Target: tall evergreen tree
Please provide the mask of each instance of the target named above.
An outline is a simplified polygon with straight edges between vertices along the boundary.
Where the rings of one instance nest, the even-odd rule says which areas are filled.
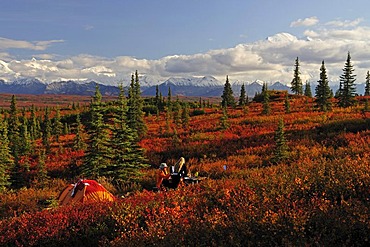
[[[308,97],[312,98],[312,94],[310,82],[309,84],[308,80],[305,84],[305,86],[304,95]]]
[[[145,160],[144,156],[143,151],[136,142],[137,138],[136,136],[136,132],[131,130],[129,126],[126,124],[127,110],[127,103],[124,94],[123,88],[124,87],[120,86],[120,93],[118,103],[117,113],[115,115],[113,132],[112,143],[113,145],[114,161],[106,170],[104,175],[112,177],[119,179],[130,180],[134,180],[142,175],[141,169],[148,167]]]
[[[223,112],[223,113],[220,119],[220,127],[222,130],[226,130],[229,126],[228,118],[227,109],[228,108],[224,107],[222,108]]]
[[[61,119],[60,110],[58,106],[56,109],[56,112],[53,123],[53,133],[55,137],[56,142],[59,142],[60,135],[62,135],[63,131],[63,126],[64,128],[62,121],[61,123]]]
[[[73,140],[73,147],[78,150],[85,150],[86,148],[86,144],[84,140],[84,128],[81,122],[81,118],[79,113],[76,117],[76,132],[75,136]]]
[[[168,109],[171,109],[172,103],[172,94],[171,89],[172,88],[168,87],[168,92],[167,101],[167,105]]]
[[[110,144],[109,127],[104,121],[103,112],[103,108],[101,100],[99,87],[97,87],[94,98],[90,106],[90,110],[91,118],[88,141],[88,148],[85,153],[85,159],[83,164],[81,167],[81,171],[82,175],[91,178],[97,178],[103,175],[105,170],[109,165],[112,158],[112,154]]]
[[[171,121],[172,123],[171,111],[168,109],[167,108],[166,115],[166,119],[165,117],[166,122],[165,131],[166,135],[169,135],[171,130]]]
[[[238,105],[240,106],[244,106],[246,103],[246,92],[244,84],[244,82],[241,87],[240,95]]]
[[[28,127],[28,123],[27,118],[23,117],[23,122],[20,126],[20,137],[22,141],[21,143],[20,150],[20,154],[23,155],[27,155],[30,153],[32,145],[31,142],[32,142],[30,132],[29,134]]]
[[[10,175],[14,164],[9,145],[8,133],[8,129],[7,122],[3,120],[3,119],[0,114],[0,192],[4,191],[7,187],[9,187],[11,183],[10,180]]]
[[[44,188],[46,184],[49,177],[48,174],[45,163],[46,157],[45,151],[43,148],[38,155],[37,174],[37,180],[38,184],[37,184],[40,188]]]
[[[288,157],[288,147],[286,143],[284,126],[284,122],[282,118],[281,120],[280,118],[277,130],[275,132],[275,138],[274,136],[275,142],[275,148],[272,160],[273,163],[278,163],[283,161],[287,159]]]
[[[34,105],[32,105],[31,108],[30,113],[30,118],[29,123],[30,129],[29,133],[30,131],[31,140],[33,140],[33,141],[39,138],[40,138],[40,128],[39,130],[40,124],[39,125],[38,120],[36,114],[36,109]]]
[[[181,115],[182,109],[178,96],[173,106],[173,119],[176,126],[177,127],[179,127],[181,118]]]
[[[261,93],[264,94],[267,90],[267,83],[263,83],[262,86]]]
[[[42,140],[43,146],[44,146],[47,153],[50,153],[51,151],[51,137],[52,129],[50,117],[50,111],[48,107],[45,108],[45,113],[44,117],[42,133]]]
[[[267,83],[264,83],[264,88],[265,88],[263,92],[262,91],[263,97],[263,105],[262,114],[265,115],[269,115],[271,112],[270,101],[270,97],[269,93],[267,89]]]
[[[366,96],[370,96],[370,75],[369,71],[367,71],[366,80],[365,87],[365,91],[364,95]]]
[[[139,77],[138,73],[136,70],[135,75],[136,76],[132,75],[131,80],[131,82],[128,94],[128,108],[127,121],[128,125],[132,130],[137,132],[137,136],[140,140],[146,133],[147,129],[147,127],[144,121],[144,117],[143,106],[144,102],[141,96],[141,92],[140,88]]]
[[[302,81],[300,77],[299,65],[300,67],[298,56],[295,61],[295,64],[294,75],[293,79],[291,83],[291,88],[292,92],[296,94],[297,95],[301,95],[303,94],[302,85]]]
[[[189,107],[187,103],[185,103],[182,111],[181,120],[183,128],[187,129],[189,125],[189,121],[190,117],[189,112]]]
[[[342,69],[343,73],[340,77],[340,85],[337,96],[338,100],[338,105],[341,107],[348,107],[353,106],[355,102],[355,98],[354,100],[356,89],[354,83],[356,79],[355,80],[356,75],[353,74],[354,70],[351,60],[350,52],[348,52],[347,57],[344,68]]]
[[[320,78],[318,82],[318,84],[315,89],[315,95],[316,99],[315,100],[316,104],[322,112],[323,111],[330,111],[332,107],[331,101],[332,95],[331,90],[329,86],[328,78],[326,70],[324,61],[322,61],[322,64],[320,70]]]
[[[221,97],[222,98],[222,102],[221,103],[222,107],[234,107],[235,105],[235,99],[233,95],[233,90],[232,92],[231,84],[230,84],[228,76],[227,75],[226,80],[224,87],[223,93]]]
[[[160,86],[156,85],[156,92],[154,101],[155,101],[154,103],[158,110],[158,111],[162,111],[163,109],[161,98],[159,91],[159,87]]]
[[[95,90],[93,98],[93,102],[94,104],[93,106],[97,107],[101,105],[102,101],[102,95],[100,91],[99,85],[97,83],[95,86]]]
[[[14,162],[17,164],[20,158],[20,149],[21,145],[20,132],[20,124],[18,116],[17,103],[15,95],[12,95],[10,107],[10,112],[8,122],[8,134],[10,142],[9,146],[11,151],[11,153],[14,158]]]

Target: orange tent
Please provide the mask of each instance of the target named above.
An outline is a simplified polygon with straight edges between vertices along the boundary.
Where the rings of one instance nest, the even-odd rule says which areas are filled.
[[[109,192],[100,184],[94,180],[84,180],[80,179],[76,184],[71,184],[65,188],[63,192],[59,195],[59,205],[64,205],[71,204],[88,202],[107,201],[114,201],[115,197]]]

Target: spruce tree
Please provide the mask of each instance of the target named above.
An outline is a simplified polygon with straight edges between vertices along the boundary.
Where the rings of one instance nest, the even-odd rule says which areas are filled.
[[[40,128],[39,130],[40,123],[39,125],[38,120],[36,114],[36,109],[34,105],[32,105],[31,108],[30,118],[29,123],[30,129],[29,133],[30,131],[31,140],[33,140],[33,141],[39,138],[40,138]]]
[[[166,135],[169,135],[171,130],[171,121],[172,123],[171,111],[168,109],[167,108],[166,115],[166,129],[165,131]]]
[[[176,126],[177,127],[179,127],[180,124],[181,116],[182,109],[178,96],[174,104],[173,109],[173,119]]]
[[[88,148],[85,153],[84,162],[81,168],[81,173],[83,176],[95,179],[103,175],[103,174],[110,163],[112,158],[110,144],[109,127],[104,121],[103,110],[103,105],[101,101],[101,94],[99,88],[100,87],[96,87],[96,91],[92,102],[90,106],[90,115],[91,117],[90,128],[88,132]]]
[[[49,178],[45,163],[46,157],[45,151],[46,150],[42,149],[39,154],[38,157],[37,172],[37,176],[36,181],[37,179],[38,184],[37,184],[39,188],[44,188]]]
[[[20,154],[23,155],[28,155],[31,151],[32,146],[31,141],[32,143],[30,132],[29,134],[28,127],[28,123],[27,118],[23,118],[23,122],[20,126],[20,137],[22,141],[21,143],[20,150]]]
[[[269,93],[267,89],[267,83],[264,83],[264,91],[262,92],[263,96],[263,105],[262,114],[265,115],[269,115],[271,112],[270,101],[270,97]]]
[[[241,87],[240,95],[238,105],[240,106],[244,106],[246,103],[246,93],[244,83],[243,83]]]
[[[84,140],[84,128],[81,122],[81,118],[79,113],[76,117],[76,131],[75,136],[73,140],[73,145],[74,149],[81,150],[85,150],[86,148],[86,144]]]
[[[365,91],[364,95],[366,96],[370,96],[370,75],[369,71],[367,71],[366,80],[365,87]]]
[[[300,76],[299,65],[300,67],[298,56],[295,61],[295,64],[294,75],[293,79],[291,83],[291,88],[292,92],[296,94],[297,95],[302,95],[303,93],[302,86],[302,82]]]
[[[140,88],[139,77],[137,70],[133,76],[132,74],[130,86],[128,94],[128,112],[127,119],[129,127],[134,131],[136,131],[138,139],[140,139],[146,134],[147,128],[147,127],[144,121],[144,117],[143,106],[144,102],[141,96],[141,92]]]
[[[156,92],[154,102],[155,106],[156,106],[158,111],[164,110],[162,108],[160,96],[159,91],[159,87],[160,86],[156,85]]]
[[[170,109],[171,109],[172,103],[172,94],[171,89],[172,88],[168,87],[168,91],[167,102],[167,108]]]
[[[275,138],[274,136],[275,143],[275,147],[272,160],[273,163],[278,163],[284,161],[288,158],[288,147],[286,143],[284,126],[284,122],[282,118],[281,120],[280,118],[277,130],[275,132]]]
[[[223,112],[221,113],[223,113],[220,119],[220,127],[222,130],[226,130],[229,126],[228,118],[227,109],[228,108],[224,107],[222,109]]]
[[[7,122],[0,116],[0,192],[4,191],[5,189],[9,187],[11,183],[10,180],[10,175],[14,164],[13,157],[12,157],[9,145],[8,133],[8,129]]]
[[[183,108],[182,111],[181,117],[182,127],[185,129],[187,129],[189,125],[189,121],[190,117],[189,112],[189,107],[187,103],[185,103]]]
[[[48,153],[48,155],[51,151],[51,135],[52,129],[51,122],[49,114],[50,114],[50,111],[48,107],[46,107],[45,110],[44,119],[42,129],[42,141],[44,148],[45,146],[46,153]]]
[[[127,103],[124,94],[123,88],[124,87],[120,86],[120,92],[118,101],[118,105],[114,120],[114,124],[112,142],[112,149],[114,156],[114,161],[108,166],[104,175],[112,177],[117,179],[130,180],[134,180],[142,175],[141,169],[148,167],[145,160],[143,151],[136,142],[137,138],[136,136],[136,132],[131,130],[127,123]]]
[[[63,127],[64,127],[62,122],[61,121],[60,110],[58,106],[56,109],[56,113],[54,118],[53,127],[53,133],[55,137],[56,142],[60,143],[59,142],[60,135],[62,135],[63,131]]]
[[[347,57],[344,68],[342,69],[343,73],[340,77],[340,82],[339,89],[337,95],[338,101],[338,105],[341,107],[349,107],[354,105],[355,101],[355,98],[354,100],[356,90],[354,84],[356,75],[353,74],[354,70],[351,60],[350,52],[348,52]]]
[[[235,105],[235,99],[233,95],[233,91],[232,90],[230,82],[229,84],[229,79],[227,75],[226,80],[224,87],[223,93],[221,97],[222,99],[221,106],[224,107],[234,107]]]
[[[312,94],[311,87],[310,83],[307,81],[305,85],[305,88],[304,95],[308,97],[312,98]]]
[[[17,103],[15,95],[12,95],[10,108],[10,112],[8,122],[8,134],[10,142],[9,146],[11,151],[11,153],[14,158],[15,165],[16,164],[17,164],[20,158],[20,149],[21,145],[20,132],[20,124],[18,116]]]
[[[67,122],[65,122],[63,126],[63,130],[62,133],[63,135],[67,135],[70,134],[70,130],[69,126]]]
[[[320,110],[321,111],[330,111],[332,107],[331,101],[332,95],[331,89],[330,89],[326,70],[324,61],[322,61],[322,64],[320,70],[320,78],[318,82],[318,84],[315,89],[315,97],[316,97],[315,101],[317,106]]]

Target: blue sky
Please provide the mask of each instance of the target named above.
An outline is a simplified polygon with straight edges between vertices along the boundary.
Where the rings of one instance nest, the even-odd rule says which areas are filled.
[[[365,0],[343,1],[313,0],[309,1],[275,0],[244,1],[238,0],[99,0],[65,0],[61,1],[41,0],[2,0],[0,4],[0,78],[7,80],[26,77],[35,77],[46,82],[69,79],[94,80],[110,84],[129,79],[131,73],[137,69],[140,73],[161,81],[172,76],[199,76],[212,75],[221,80],[228,74],[231,80],[241,80],[245,81],[264,80],[270,82],[278,80],[287,83],[291,80],[294,60],[298,56],[301,61],[301,71],[305,80],[317,81],[321,61],[325,59],[332,81],[337,81],[349,50],[358,69],[358,76],[364,77],[370,60],[370,44],[367,40],[370,34],[370,21],[367,13],[370,8],[370,2]]]

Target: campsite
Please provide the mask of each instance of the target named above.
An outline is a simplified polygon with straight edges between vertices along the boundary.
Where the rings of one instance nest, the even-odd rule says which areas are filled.
[[[79,168],[84,167],[87,147],[75,148],[77,132],[87,142],[89,133],[77,131],[79,120],[87,128],[91,128],[84,112],[92,110],[87,104],[75,102],[51,108],[47,117],[55,123],[58,118],[69,130],[60,133],[57,139],[55,132],[49,136],[50,148],[48,153],[41,137],[32,142],[30,152],[19,159],[19,188],[2,190],[0,197],[0,246],[165,246],[223,246],[308,245],[331,246],[337,243],[348,243],[355,245],[367,244],[370,231],[369,215],[370,183],[370,113],[363,110],[369,98],[365,96],[356,97],[356,105],[349,108],[337,107],[333,98],[333,110],[325,112],[319,111],[315,106],[314,98],[286,94],[286,92],[271,91],[270,114],[262,114],[264,106],[261,101],[250,101],[245,106],[227,107],[227,113],[218,104],[182,98],[170,101],[173,106],[170,118],[166,106],[157,114],[146,113],[143,117],[147,128],[146,133],[137,144],[143,152],[143,161],[146,165],[130,171],[125,180],[106,175],[85,177],[80,182]],[[205,178],[200,182],[158,192],[153,191],[158,165],[165,161],[169,167],[174,166],[180,157],[184,157],[190,177]],[[89,187],[97,186],[108,200],[97,200],[93,199],[60,205],[59,199],[61,195],[83,197],[82,190],[88,194]],[[18,102],[24,106],[18,115],[31,119],[32,102]],[[188,117],[176,118],[178,105],[187,106]],[[33,106],[35,115],[45,119],[45,108]],[[118,97],[104,97],[101,104],[109,107]],[[290,103],[289,112],[285,106],[287,96]],[[279,140],[283,141],[284,149],[278,149]],[[2,95],[10,101],[12,95]],[[116,173],[126,175],[117,168]],[[109,116],[113,111],[105,111]]]

